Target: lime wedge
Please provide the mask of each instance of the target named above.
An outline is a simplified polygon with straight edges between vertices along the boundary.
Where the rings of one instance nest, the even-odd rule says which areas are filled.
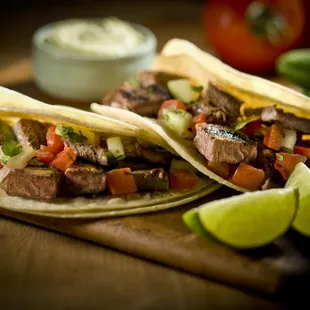
[[[246,193],[231,197],[213,201],[205,204],[198,208],[199,219],[204,229],[219,241],[232,247],[245,249],[257,247],[265,245],[273,241],[283,234],[290,228],[291,224],[294,219],[298,204],[298,191],[295,187],[285,189],[273,189]]]
[[[190,230],[194,233],[200,236],[207,237],[209,237],[207,233],[201,223],[199,217],[197,210],[199,210],[196,208],[194,208],[184,213],[182,217],[183,221]]]
[[[298,163],[296,166],[291,175],[287,181],[285,187],[288,188],[293,187],[297,187],[299,191],[299,205],[297,213],[295,218],[292,224],[293,228],[299,232],[307,236],[310,236],[310,171],[308,167],[303,163]]]

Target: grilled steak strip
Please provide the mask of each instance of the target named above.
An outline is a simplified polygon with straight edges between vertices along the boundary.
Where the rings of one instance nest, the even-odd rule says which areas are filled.
[[[74,153],[79,157],[83,159],[96,164],[103,165],[103,166],[108,165],[107,151],[105,147],[85,144],[80,144],[74,143],[68,139],[64,141],[65,146],[71,147]]]
[[[144,147],[138,143],[139,142],[135,139],[126,138],[122,139],[122,140],[126,158],[131,159],[142,159],[152,163],[165,164],[169,163],[171,159],[171,154],[165,150],[161,150],[159,151]]]
[[[261,118],[263,122],[270,122],[272,121],[281,123],[285,128],[298,130],[305,133],[310,133],[310,120],[305,118],[302,118],[298,117],[291,113],[286,113],[281,109],[277,109],[277,108],[273,106],[274,107],[267,107],[263,109],[261,114]]]
[[[34,120],[26,119],[21,119],[15,124],[14,128],[14,132],[20,144],[28,145],[34,148],[35,149],[39,149],[41,144],[42,145],[46,145],[46,136],[47,130],[49,126],[48,124],[39,122]]]
[[[1,184],[1,188],[10,196],[16,196],[33,199],[40,200],[50,200],[58,196],[61,186],[62,178],[62,174],[57,170],[49,168],[39,168],[27,167],[23,169],[18,169],[12,170]]]
[[[159,72],[145,71],[137,74],[137,85],[132,85],[128,82],[125,82],[122,86],[106,95],[101,102],[103,104],[112,106],[118,108],[130,110],[142,116],[155,116],[157,113],[163,101],[172,98],[166,87],[167,81],[177,77],[175,76]]]
[[[168,191],[169,189],[169,177],[167,173],[162,169],[160,168],[155,168],[157,169],[147,170],[141,170],[133,171],[132,174],[134,177],[138,190],[142,192],[147,191]]]
[[[213,84],[214,83],[209,82],[207,90],[207,96],[214,106],[216,106],[220,108],[227,113],[230,117],[231,121],[235,121],[240,115],[240,107],[242,103],[240,100],[223,90],[222,90]]]
[[[192,114],[196,115],[197,114],[204,113],[206,116],[206,122],[208,123],[224,125],[228,124],[229,120],[229,115],[222,109],[218,107],[212,105],[207,99],[207,98],[202,99],[204,100],[200,100],[196,102],[191,106],[189,110]]]
[[[196,135],[193,142],[201,154],[211,162],[225,162],[229,164],[237,164],[241,162],[246,163],[255,160],[257,153],[257,145],[245,136],[237,132],[235,132],[224,126],[204,123],[196,124]]]
[[[106,186],[106,178],[104,172],[100,170],[94,166],[90,165],[74,165],[65,170],[66,183],[71,193],[78,195],[81,194],[96,194],[100,193],[104,191]]]

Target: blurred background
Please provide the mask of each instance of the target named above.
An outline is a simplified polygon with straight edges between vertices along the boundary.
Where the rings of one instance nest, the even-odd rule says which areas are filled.
[[[46,95],[38,91],[32,81],[32,55],[31,42],[34,32],[41,26],[48,23],[68,18],[98,17],[115,16],[121,19],[138,23],[150,29],[155,35],[158,41],[157,50],[158,52],[168,40],[175,37],[187,39],[207,51],[214,54],[225,62],[242,71],[277,79],[279,74],[275,70],[275,64],[278,57],[289,50],[310,47],[310,28],[309,23],[310,1],[304,0],[263,0],[259,1],[245,0],[179,0],[175,1],[153,0],[144,1],[130,0],[89,0],[85,1],[69,0],[44,0],[38,1],[30,0],[26,1],[10,0],[1,3],[0,20],[0,37],[1,41],[0,54],[0,84],[37,97],[44,100]],[[293,83],[293,87],[300,87],[294,80],[287,79],[289,83]],[[57,100],[49,98],[49,102]],[[309,64],[306,69],[310,72]]]

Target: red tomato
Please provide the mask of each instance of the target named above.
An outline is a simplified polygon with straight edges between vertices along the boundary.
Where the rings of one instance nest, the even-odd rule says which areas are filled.
[[[259,190],[263,183],[265,178],[265,173],[262,169],[258,169],[250,165],[242,163],[240,163],[233,176],[231,180],[232,183],[243,188],[247,189],[251,191]]]
[[[49,127],[46,135],[47,145],[49,147],[49,151],[55,154],[59,153],[60,152],[64,149],[64,144],[62,140],[60,135],[55,134],[56,126],[52,126],[50,127]]]
[[[181,102],[180,100],[172,99],[173,100],[168,100],[164,101],[159,110],[158,114],[158,118],[161,119],[163,118],[163,110],[170,108],[175,109],[180,109],[186,111],[187,111],[187,109],[186,105]]]
[[[37,150],[36,153],[36,158],[40,161],[44,163],[48,164],[52,162],[54,160],[55,156],[54,154],[48,151],[41,150]]]
[[[262,0],[258,1],[248,0],[208,0],[205,5],[204,16],[204,23],[207,40],[210,46],[224,62],[242,71],[257,73],[267,72],[273,69],[275,61],[280,54],[287,50],[299,47],[302,41],[306,28],[306,16],[304,6],[302,0]],[[275,29],[274,24],[278,25],[279,31],[271,33],[270,29]],[[259,7],[263,10],[260,15],[252,12],[258,13]],[[262,15],[270,17],[263,19],[257,17]],[[279,21],[283,21],[282,25]]]
[[[196,124],[197,124],[201,123],[206,122],[206,114],[204,113],[200,113],[196,115],[193,118],[193,122],[191,127],[193,132],[196,133],[196,129],[195,128]]]
[[[131,173],[131,169],[129,168],[120,168],[122,169],[117,169],[110,171],[106,174],[107,180],[107,185],[112,195],[119,195],[133,193],[137,192],[137,188],[134,177]]]
[[[275,150],[279,150],[281,147],[282,139],[283,137],[281,129],[276,125],[274,124],[270,126],[266,132],[264,137],[263,144],[270,148]]]
[[[62,171],[64,171],[72,165],[76,159],[76,155],[73,151],[71,147],[66,147],[64,150],[57,154],[55,159],[51,162],[51,165],[58,169]]]
[[[310,159],[310,148],[303,147],[299,146],[295,146],[294,148],[294,152],[295,154],[299,154],[304,156],[308,158],[306,159]]]
[[[295,167],[298,163],[303,161],[303,159],[301,155],[297,154],[292,154],[281,152],[276,154],[276,160],[274,164],[274,168],[280,172],[284,180],[287,180],[295,168]]]
[[[4,165],[0,163],[0,170]]]
[[[195,174],[188,170],[171,169],[169,174],[170,176],[170,185],[171,189],[176,190],[183,190],[190,189],[196,186],[198,179],[198,178]]]
[[[250,136],[255,134],[260,130],[261,126],[261,120],[259,119],[257,120],[256,120],[247,124],[244,128],[241,129],[241,132],[246,135]]]

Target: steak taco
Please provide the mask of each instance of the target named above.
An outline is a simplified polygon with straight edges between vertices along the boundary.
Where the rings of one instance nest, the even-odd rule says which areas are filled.
[[[105,96],[100,104],[94,103],[90,107],[95,112],[117,119],[121,119],[128,123],[157,134],[166,141],[173,150],[190,163],[199,171],[220,183],[242,192],[260,190],[284,186],[286,181],[298,163],[303,162],[307,164],[310,158],[310,99],[298,92],[271,81],[240,72],[223,63],[218,59],[204,52],[189,42],[183,40],[175,39],[167,43],[151,70],[139,73],[134,80],[127,81],[116,90]]]
[[[159,145],[156,141],[165,145],[165,141],[130,124],[89,112],[67,107],[49,105],[0,86],[0,186],[1,190],[0,206],[7,209],[50,216],[69,217],[88,217],[122,215],[147,212],[168,208],[195,200],[219,188],[218,184],[200,173],[185,160]],[[145,136],[154,137],[151,142]]]

